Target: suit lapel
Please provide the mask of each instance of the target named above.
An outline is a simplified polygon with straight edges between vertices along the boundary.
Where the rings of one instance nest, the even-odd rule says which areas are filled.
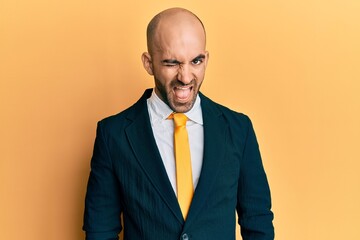
[[[127,117],[131,122],[125,130],[130,145],[139,163],[145,174],[158,193],[181,224],[183,224],[184,220],[175,194],[170,183],[154,138],[148,113],[146,100],[151,94],[151,90],[147,90],[141,98],[133,107],[133,111],[130,112]],[[225,142],[228,127],[221,112],[217,109],[215,104],[200,93],[204,127],[204,152],[203,163],[200,178],[196,189],[193,198],[189,213],[185,223],[184,228],[192,223],[201,209],[210,193],[216,179],[220,164],[225,152]]]
[[[225,152],[225,141],[228,127],[221,113],[210,100],[201,94],[200,93],[204,127],[204,152],[203,163],[200,178],[194,194],[189,213],[184,227],[191,224],[191,223],[196,217],[207,198],[210,193],[216,179],[220,164]]]
[[[130,112],[127,117],[132,123],[126,128],[125,132],[131,147],[139,163],[149,180],[167,205],[179,221],[180,223],[184,222],[181,212],[175,193],[174,193],[166,172],[152,132],[147,106],[146,100],[150,95],[152,91],[147,90],[139,101],[134,106],[134,111]]]

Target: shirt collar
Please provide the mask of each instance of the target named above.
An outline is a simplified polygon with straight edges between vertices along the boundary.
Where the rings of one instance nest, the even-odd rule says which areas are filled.
[[[152,117],[154,121],[157,120],[164,120],[168,118],[168,116],[174,111],[156,95],[155,90],[154,89],[148,101],[149,101],[149,106],[154,114]],[[201,107],[201,100],[199,96],[197,94],[195,102],[193,106],[188,112],[184,113],[188,118],[190,120],[198,124],[204,125],[203,124],[202,112]]]

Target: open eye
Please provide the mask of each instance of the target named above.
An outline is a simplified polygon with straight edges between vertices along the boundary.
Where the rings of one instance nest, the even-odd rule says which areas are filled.
[[[191,62],[193,65],[201,65],[199,64],[203,63],[204,59],[205,59],[205,55],[201,54],[200,55],[194,58]]]
[[[203,61],[202,59],[194,59],[193,61],[192,59],[192,64],[197,65],[201,64]]]

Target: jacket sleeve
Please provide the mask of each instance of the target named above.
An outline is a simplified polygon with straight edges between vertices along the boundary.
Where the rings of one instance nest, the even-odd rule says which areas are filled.
[[[271,200],[270,191],[266,175],[264,170],[256,137],[250,119],[246,117],[247,121],[245,128],[247,133],[245,135],[245,143],[242,149],[242,156],[240,164],[240,175],[238,189],[237,205],[238,219],[241,229],[241,234],[244,240],[274,240],[273,214],[271,210]]]
[[[120,194],[118,181],[114,172],[111,157],[109,153],[106,135],[103,130],[102,122],[98,122],[97,131],[91,163],[91,171],[89,177],[85,202],[84,222],[83,229],[86,233],[86,240],[117,240],[119,233],[122,229],[120,217],[122,210],[120,199]]]

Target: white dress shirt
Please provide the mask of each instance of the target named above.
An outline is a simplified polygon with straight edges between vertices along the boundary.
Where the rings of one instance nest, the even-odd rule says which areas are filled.
[[[177,195],[176,186],[176,169],[174,151],[173,144],[174,146],[174,126],[173,119],[167,119],[170,114],[174,111],[156,95],[155,91],[153,91],[151,96],[147,101],[148,110],[151,124],[156,143],[160,153],[164,165],[169,179],[175,193]],[[186,126],[188,133],[190,148],[193,184],[195,190],[200,176],[203,159],[204,140],[203,121],[200,101],[201,101],[198,95],[192,109],[184,114],[188,117],[188,120]]]

